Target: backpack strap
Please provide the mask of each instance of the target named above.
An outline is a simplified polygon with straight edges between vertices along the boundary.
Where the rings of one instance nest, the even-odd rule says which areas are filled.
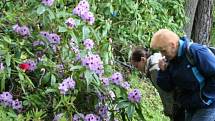
[[[194,60],[190,52],[190,47],[192,43],[193,45],[193,42],[187,42],[186,49],[185,53],[186,57],[191,65],[194,66],[195,64]]]
[[[200,86],[200,97],[204,104],[205,103],[206,105],[210,105],[213,101],[212,99],[208,98],[204,99],[206,98],[202,99],[204,98],[201,98],[206,96],[202,95],[202,90],[205,84],[205,79],[203,75],[201,74],[196,66],[195,60],[194,60],[193,56],[190,51],[190,46],[194,43],[192,42],[187,42],[186,46],[185,55],[187,59],[192,66],[192,70],[194,75],[198,81]]]
[[[196,66],[196,64],[192,54],[190,52],[190,46],[194,43],[192,42],[187,42],[185,54],[187,59],[189,62],[191,64],[193,73],[199,82],[201,90],[204,86],[205,84],[204,79],[205,81],[205,79],[199,71]]]

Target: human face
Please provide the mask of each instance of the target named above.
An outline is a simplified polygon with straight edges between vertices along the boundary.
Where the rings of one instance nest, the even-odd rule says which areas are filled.
[[[159,46],[159,50],[163,57],[164,55],[167,60],[171,60],[176,56],[177,52],[177,48],[175,44],[173,43],[169,43],[171,44],[164,45],[160,47]]]
[[[145,72],[146,59],[143,57],[141,57],[141,61],[133,61],[132,59],[131,64],[140,71],[143,72]]]

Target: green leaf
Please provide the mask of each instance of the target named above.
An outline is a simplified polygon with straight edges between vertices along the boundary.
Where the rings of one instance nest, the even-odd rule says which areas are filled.
[[[135,106],[135,109],[138,115],[141,119],[141,121],[146,121],[146,120],[143,115],[142,112],[141,105],[137,104],[139,105]]]
[[[20,80],[24,80],[24,76],[20,71],[18,74]]]
[[[5,82],[6,76],[4,72],[1,82],[1,90],[2,92],[5,88]]]
[[[25,100],[22,102],[23,106],[28,106],[29,105],[29,101],[27,100]]]
[[[35,87],[33,83],[29,77],[27,77],[29,76],[25,74],[27,73],[23,73],[25,79],[28,83],[30,87],[30,84],[34,89]]]
[[[8,117],[15,118],[17,118],[17,115],[16,114],[11,112],[7,112]]]
[[[77,38],[74,32],[72,31],[69,33],[74,40],[77,41]]]
[[[3,37],[5,42],[8,42],[6,43],[11,44],[12,40],[8,37]]]
[[[135,109],[135,105],[131,103],[130,103],[127,109],[127,113],[129,118],[131,118],[133,116]]]
[[[91,82],[93,78],[92,73],[88,70],[86,70],[84,74],[86,81],[87,86],[86,84],[87,88],[87,93],[89,90],[89,85]]]
[[[109,52],[104,52],[104,61],[103,61],[105,65],[108,64],[109,58]]]
[[[74,19],[75,21],[75,25],[78,26],[79,26],[81,21],[78,19]]]
[[[125,110],[122,110],[120,114],[122,118],[122,121],[126,121],[126,117]]]
[[[98,35],[99,33],[95,31],[92,27],[90,27],[91,31],[95,37],[96,38],[96,42],[98,45],[99,41],[100,43],[101,37]]]
[[[108,22],[106,22],[105,27],[102,32],[102,37],[106,37],[108,32],[109,32],[110,28],[111,28],[111,24]]]
[[[119,108],[125,108],[129,106],[130,102],[126,101],[122,101],[117,104],[117,108],[121,109]]]
[[[67,121],[67,119],[63,116],[62,116],[59,121]]]
[[[56,78],[54,74],[52,74],[51,77],[51,85],[54,85],[56,82]]]
[[[99,86],[101,85],[101,82],[98,76],[94,73],[93,72],[94,81],[98,87]]]
[[[50,81],[51,75],[50,71],[49,73],[48,71],[43,78],[42,83],[45,84]]]
[[[104,65],[105,70],[104,68],[105,72],[105,73],[110,74],[114,73],[113,72],[112,66],[110,65]]]
[[[83,40],[89,38],[90,29],[86,26],[83,26],[82,29],[83,36],[82,37]]]
[[[11,74],[11,68],[9,67],[7,67],[6,71],[7,69],[7,78],[10,78]]]
[[[55,19],[55,14],[49,9],[47,9],[49,13],[49,18],[50,20]]]
[[[26,52],[28,52],[28,54],[31,54],[29,55],[34,56],[34,52],[33,54],[29,49],[30,48],[25,48]]]
[[[6,59],[6,64],[8,68],[10,65],[11,59],[11,55],[8,53],[7,52]]]
[[[45,7],[43,6],[39,6],[37,9],[37,14],[41,15],[42,14],[46,11]]]
[[[60,11],[56,13],[56,17],[59,18],[63,17],[64,18],[68,16],[72,16],[70,15],[72,14],[65,11]]]
[[[66,32],[67,30],[67,28],[65,27],[59,26],[58,32]]]
[[[54,92],[58,92],[54,89],[48,89],[44,92],[48,94],[49,93]]]
[[[114,11],[114,9],[112,5],[108,6],[110,7],[110,13],[113,13]]]
[[[114,113],[112,112],[110,117],[110,121],[114,121]]]
[[[78,65],[76,66],[72,66],[70,69],[70,71],[79,70],[84,67],[82,66]]]

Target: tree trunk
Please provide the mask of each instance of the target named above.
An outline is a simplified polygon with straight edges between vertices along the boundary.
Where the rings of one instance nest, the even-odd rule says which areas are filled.
[[[191,34],[193,26],[194,19],[197,6],[199,0],[186,0],[185,5],[185,13],[188,18],[188,22],[185,24],[184,29],[188,38],[191,38]]]
[[[192,33],[191,37],[195,42],[208,45],[209,44],[210,36],[211,33],[213,16],[212,17],[213,5],[213,0],[199,0],[197,7],[196,13],[195,15],[194,22],[193,26]]]

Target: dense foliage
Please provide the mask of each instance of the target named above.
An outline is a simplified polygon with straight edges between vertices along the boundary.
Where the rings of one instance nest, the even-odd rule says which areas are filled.
[[[184,20],[183,1],[179,0],[167,0],[163,1],[157,0],[143,0],[139,1],[127,0],[91,0],[87,1],[67,0],[42,0],[42,2],[37,0],[22,0],[18,1],[1,1],[0,38],[0,75],[1,79],[0,88],[1,92],[0,97],[0,110],[0,120],[58,120],[59,117],[62,120],[80,120],[78,119],[109,120],[168,120],[162,113],[159,97],[154,88],[152,88],[148,82],[145,82],[137,76],[137,71],[131,72],[124,71],[124,68],[119,66],[116,60],[127,60],[132,46],[142,44],[140,45],[148,46],[152,33],[160,28],[170,28],[180,33]]]
[[[106,35],[107,30],[108,31],[107,35],[113,39],[113,45],[115,57],[119,58],[120,60],[127,61],[129,52],[134,45],[139,45],[149,47],[150,38],[154,32],[161,28],[168,28],[178,33],[178,34],[182,34],[183,30],[182,28],[185,21],[184,9],[183,4],[184,6],[184,0],[126,0],[112,0],[110,3],[109,0],[104,0],[99,3],[95,4],[98,15],[100,15],[107,21],[104,26],[101,22],[97,28],[99,28],[103,25],[103,29],[102,35]]]

